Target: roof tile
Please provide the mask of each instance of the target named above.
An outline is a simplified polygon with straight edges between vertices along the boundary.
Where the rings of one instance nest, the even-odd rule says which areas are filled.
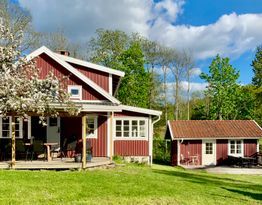
[[[169,121],[170,127],[174,138],[257,138],[262,137],[262,130],[256,122],[252,120],[179,120],[177,121]]]

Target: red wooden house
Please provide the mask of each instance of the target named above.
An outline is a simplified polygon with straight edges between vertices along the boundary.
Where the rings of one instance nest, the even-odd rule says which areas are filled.
[[[56,118],[47,117],[47,126],[43,127],[38,122],[39,120],[37,116],[32,116],[26,121],[17,123],[16,128],[16,135],[17,141],[27,139],[34,137],[34,140],[40,140],[44,142],[56,142],[62,146],[65,139],[69,142],[75,140],[81,139],[84,132],[93,150],[93,156],[98,157],[111,157],[115,155],[126,157],[132,157],[141,160],[152,162],[152,153],[153,125],[159,119],[161,112],[142,108],[127,106],[122,104],[114,97],[124,74],[123,72],[70,57],[68,52],[64,52],[56,53],[43,46],[27,56],[27,59],[35,59],[40,72],[40,78],[44,78],[51,71],[58,77],[67,76],[66,84],[68,92],[71,94],[71,98],[82,109],[78,117],[71,117],[63,114]],[[11,117],[8,119],[0,118],[0,136],[1,140],[6,139],[11,137]]]
[[[198,165],[220,165],[226,162],[228,156],[237,157],[250,157],[255,155],[259,150],[259,140],[262,136],[262,129],[255,121],[251,120],[181,120],[176,121],[168,121],[166,136],[166,138],[171,138],[171,165],[187,165],[191,164]]]

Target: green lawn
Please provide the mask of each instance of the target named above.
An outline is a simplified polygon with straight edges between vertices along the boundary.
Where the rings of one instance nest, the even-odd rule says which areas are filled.
[[[226,175],[222,175],[208,174],[202,171],[186,171],[181,169],[166,166],[154,165],[152,168],[135,165],[128,165],[124,167],[118,167],[114,169],[79,172],[63,171],[65,172],[45,171],[0,171],[0,204],[135,204],[191,204],[262,204],[262,176]]]

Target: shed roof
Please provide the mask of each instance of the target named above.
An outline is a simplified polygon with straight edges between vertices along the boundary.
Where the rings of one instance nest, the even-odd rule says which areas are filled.
[[[260,126],[253,120],[179,120],[177,121],[168,121],[168,127],[172,139],[182,139],[187,138],[191,139],[212,138],[225,138],[223,139],[232,138],[262,138],[262,130]]]

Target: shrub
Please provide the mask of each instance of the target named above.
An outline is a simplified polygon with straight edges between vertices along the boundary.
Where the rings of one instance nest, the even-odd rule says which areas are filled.
[[[170,143],[171,145],[170,141],[168,141],[164,139],[159,138],[155,138],[153,142],[153,162],[159,164],[170,164],[170,148],[171,150]]]

